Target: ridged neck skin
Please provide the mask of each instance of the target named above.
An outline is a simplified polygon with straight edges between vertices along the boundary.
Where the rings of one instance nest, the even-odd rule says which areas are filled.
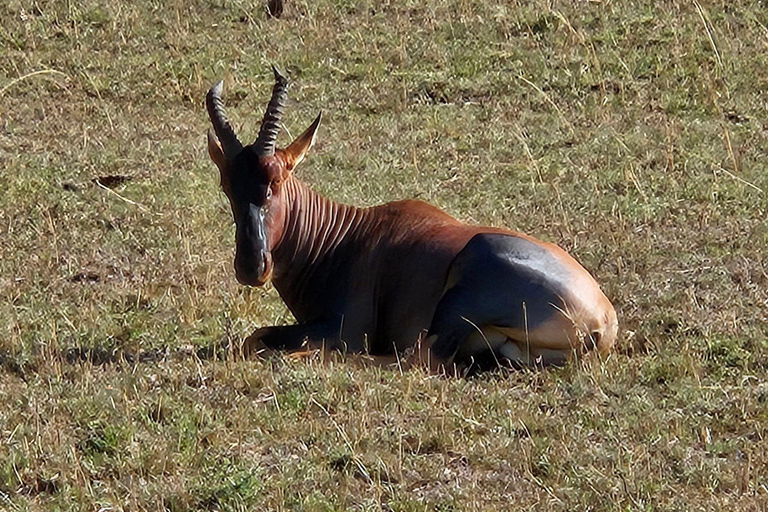
[[[340,204],[322,196],[314,191],[291,175],[282,186],[284,217],[282,235],[273,248],[272,253],[275,268],[273,282],[281,296],[295,315],[301,313],[295,310],[298,306],[300,298],[305,298],[305,291],[310,282],[316,286],[319,277],[315,274],[324,272],[328,258],[347,240],[358,237],[360,233],[366,231],[373,218],[371,210]],[[325,276],[320,276],[321,282]]]

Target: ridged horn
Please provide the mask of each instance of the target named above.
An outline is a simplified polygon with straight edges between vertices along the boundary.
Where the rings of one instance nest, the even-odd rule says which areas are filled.
[[[270,156],[274,154],[277,137],[279,132],[281,119],[287,97],[288,82],[287,78],[280,73],[274,65],[272,67],[274,73],[275,81],[271,97],[260,128],[259,134],[254,144],[256,153],[261,156]]]
[[[221,81],[211,87],[206,96],[206,106],[209,117],[217,137],[228,160],[232,160],[241,152],[243,147],[233,130],[227,118],[222,99],[221,97],[223,82]]]

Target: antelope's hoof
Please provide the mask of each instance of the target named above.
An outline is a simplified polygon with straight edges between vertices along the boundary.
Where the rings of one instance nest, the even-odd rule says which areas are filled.
[[[293,360],[299,361],[311,359],[314,356],[320,354],[321,350],[317,349],[311,349],[307,347],[302,349],[286,353],[286,357]]]
[[[258,329],[244,340],[240,348],[240,356],[244,359],[248,359],[257,356],[265,356],[271,351],[262,340],[262,338],[266,332],[266,329]]]

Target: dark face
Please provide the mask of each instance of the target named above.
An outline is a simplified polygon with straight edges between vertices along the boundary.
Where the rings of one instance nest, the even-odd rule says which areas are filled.
[[[243,147],[234,132],[226,117],[221,97],[222,81],[213,86],[206,95],[206,107],[213,127],[208,133],[208,153],[220,171],[221,185],[230,202],[236,226],[236,254],[234,264],[238,281],[244,285],[261,286],[271,278],[274,267],[271,251],[281,239],[289,197],[283,198],[281,191],[291,172],[302,160],[314,141],[314,137],[321,118],[320,114],[311,125],[285,149],[276,149],[276,142],[287,89],[287,79],[273,67],[276,83],[256,140],[253,144]]]
[[[236,252],[234,264],[237,279],[242,285],[261,286],[270,279],[273,269],[271,250],[277,237],[279,228],[275,221],[280,217],[277,213],[279,203],[275,197],[281,185],[284,166],[278,156],[262,157],[257,156],[251,147],[245,147],[222,174],[222,186],[230,201],[236,228]]]

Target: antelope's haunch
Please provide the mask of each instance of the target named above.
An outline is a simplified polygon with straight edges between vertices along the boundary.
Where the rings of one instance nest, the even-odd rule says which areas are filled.
[[[295,325],[261,328],[248,341],[279,349],[299,349],[307,340],[311,346],[324,346],[350,351],[386,354],[411,348],[425,335],[434,363],[495,361],[501,357],[523,365],[564,361],[570,354],[593,350],[606,353],[616,341],[618,325],[614,309],[590,274],[576,260],[559,247],[510,230],[466,225],[425,202],[405,200],[365,209],[341,205],[314,192],[291,174],[313,144],[321,116],[284,150],[274,147],[287,93],[287,80],[274,68],[276,83],[256,142],[243,147],[228,122],[221,97],[221,83],[209,90],[206,103],[213,130],[208,133],[208,151],[220,171],[221,186],[229,199],[236,226],[235,276],[244,285],[261,286],[270,279],[299,323]]]

